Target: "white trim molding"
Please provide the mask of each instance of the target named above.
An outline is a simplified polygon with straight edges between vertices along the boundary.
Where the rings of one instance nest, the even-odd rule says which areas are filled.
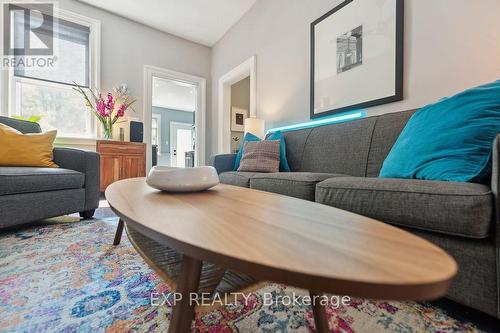
[[[163,143],[162,140],[161,131],[161,114],[156,114],[152,113],[152,121],[155,117],[156,118],[157,124],[157,148],[158,146],[157,151],[158,155],[161,155],[161,148]]]
[[[249,111],[250,117],[257,117],[257,112],[256,108],[257,102],[257,97],[256,56],[254,55],[241,64],[219,78],[218,87],[218,153],[221,154],[230,152],[231,139],[230,134],[231,98],[231,85],[236,83],[247,77],[250,77],[250,109]]]
[[[147,173],[152,166],[151,151],[151,129],[152,107],[152,85],[153,77],[155,77],[183,82],[194,85],[198,87],[195,115],[195,131],[196,135],[195,144],[195,166],[206,165],[205,156],[206,120],[206,79],[201,77],[171,70],[153,66],[145,65],[144,70],[143,84],[144,88],[143,116],[144,130],[144,141],[147,145]]]

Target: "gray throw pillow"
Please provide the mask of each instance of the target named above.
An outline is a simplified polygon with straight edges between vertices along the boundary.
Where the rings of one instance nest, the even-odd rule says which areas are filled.
[[[280,140],[267,140],[265,141],[252,141],[246,142],[243,148],[243,154],[238,171],[257,172],[271,173],[279,171],[280,157]]]

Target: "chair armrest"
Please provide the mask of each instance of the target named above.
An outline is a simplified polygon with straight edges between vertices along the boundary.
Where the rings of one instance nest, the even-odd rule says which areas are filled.
[[[217,171],[218,174],[228,171],[233,171],[235,161],[236,157],[236,154],[218,154],[220,155],[215,155],[211,157],[210,161],[210,165],[214,167]]]
[[[100,158],[98,153],[76,149],[57,147],[53,149],[54,161],[59,167],[77,171],[85,174],[85,211],[94,209],[98,207],[99,197],[100,192],[99,187],[100,178],[99,177],[99,164]]]

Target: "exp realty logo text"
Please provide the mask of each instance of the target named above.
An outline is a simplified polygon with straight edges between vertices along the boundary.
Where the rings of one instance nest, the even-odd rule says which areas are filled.
[[[2,68],[14,68],[19,71],[28,68],[40,69],[49,68],[53,68],[56,58],[54,54],[54,33],[55,29],[54,14],[54,3],[1,1],[2,5],[2,35],[3,39],[2,48],[3,49],[1,63]]]

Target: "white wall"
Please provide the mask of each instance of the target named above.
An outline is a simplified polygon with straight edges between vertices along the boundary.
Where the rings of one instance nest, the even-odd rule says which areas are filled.
[[[250,107],[250,76],[232,85],[231,86],[231,106],[244,109],[249,111]]]
[[[416,108],[469,87],[500,78],[500,0],[405,0],[405,44],[404,101],[370,108],[366,112],[371,115]],[[217,149],[217,83],[220,77],[252,55],[257,55],[257,115],[266,120],[266,128],[309,121],[309,81],[310,23],[337,5],[341,0],[259,0],[226,34],[212,49],[212,113],[208,120],[208,131],[211,135],[208,152],[215,153]]]
[[[210,85],[211,49],[205,46],[165,33],[105,11],[73,0],[62,0],[58,2],[60,7],[101,21],[101,90],[110,91],[118,84],[127,83],[131,93],[137,100],[134,106],[136,113],[130,112],[128,116],[136,117],[142,120],[143,106],[143,65],[151,65],[182,72],[207,78],[207,92],[210,93]],[[209,94],[207,103],[210,99]]]

